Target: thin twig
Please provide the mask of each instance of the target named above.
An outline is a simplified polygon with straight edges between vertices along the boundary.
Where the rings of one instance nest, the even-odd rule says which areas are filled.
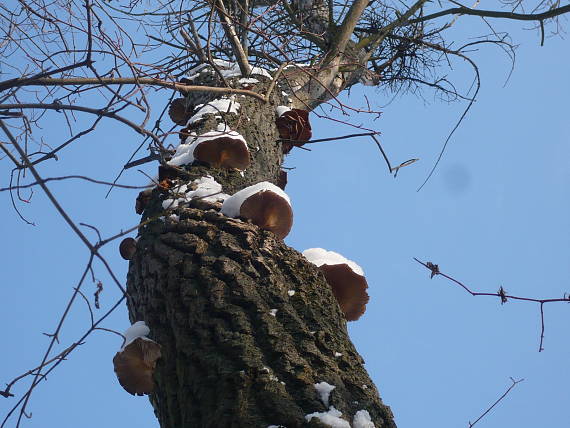
[[[460,281],[440,271],[439,265],[429,262],[424,262],[414,257],[413,259],[431,271],[430,277],[441,276],[456,284],[473,296],[482,296],[499,297],[501,304],[503,304],[510,300],[532,302],[540,304],[541,333],[539,347],[539,352],[543,351],[544,330],[545,330],[543,305],[547,303],[562,302],[570,302],[570,295],[565,295],[561,298],[556,298],[542,299],[523,297],[511,295],[506,292],[501,285],[497,293],[478,292],[472,291],[470,288]]]
[[[515,380],[511,377],[510,379],[512,383],[508,389],[494,402],[491,406],[476,419],[473,423],[469,422],[469,428],[471,428],[490,412],[495,406],[505,398],[516,385],[524,381],[524,379],[516,380]]]

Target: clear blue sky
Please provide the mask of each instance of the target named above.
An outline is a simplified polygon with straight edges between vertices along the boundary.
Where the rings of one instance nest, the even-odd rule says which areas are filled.
[[[421,161],[401,171],[396,180],[388,175],[378,149],[365,138],[312,145],[312,152],[297,150],[286,161],[291,168],[287,191],[293,201],[295,224],[286,242],[299,251],[316,246],[334,250],[359,263],[366,272],[372,297],[365,317],[349,326],[350,334],[385,402],[393,408],[399,428],[433,427],[450,428],[466,427],[511,384],[509,378],[526,378],[478,427],[568,427],[569,377],[568,305],[554,304],[545,306],[545,351],[537,353],[541,325],[537,304],[509,302],[502,307],[496,298],[474,298],[442,278],[429,279],[428,272],[412,260],[412,256],[439,263],[441,269],[480,291],[495,292],[501,284],[511,294],[539,298],[560,297],[570,289],[570,155],[569,134],[570,62],[567,42],[554,37],[539,48],[537,33],[514,31],[513,36],[520,47],[514,72],[507,86],[503,87],[510,65],[502,52],[491,46],[475,56],[481,69],[483,86],[476,104],[453,139],[435,175],[421,192],[415,192],[429,171],[446,136],[466,104],[442,104],[425,91],[426,102],[410,94],[382,108],[383,116],[374,122],[362,115],[350,119],[381,131],[384,147],[394,164],[416,156]],[[3,278],[0,290],[0,323],[3,327],[1,383],[37,365],[49,339],[41,333],[52,331],[89,256],[87,252],[36,188],[31,205],[18,204],[23,214],[37,225],[28,227],[14,213],[7,193],[1,193],[3,244],[0,248]],[[85,427],[117,426],[158,427],[147,399],[126,394],[115,379],[111,361],[121,342],[116,336],[102,332],[96,333],[36,389],[29,408],[33,415],[24,427]],[[49,185],[76,221],[97,225],[105,237],[137,224],[134,203],[137,191],[114,190],[108,200],[103,187],[74,182],[63,182]],[[68,149],[59,162],[46,162],[41,170],[45,176],[78,173],[111,181],[140,139],[130,131],[108,128],[102,133],[83,139]],[[75,307],[60,339],[63,348],[89,325],[87,310],[80,304]],[[313,119],[314,137],[321,138],[349,134],[355,130]],[[103,310],[116,300],[119,292],[99,265],[95,276],[104,282]],[[119,256],[115,245],[103,249],[120,279],[126,276],[127,265]],[[124,306],[104,325],[122,331],[129,325]],[[53,146],[66,136],[64,127],[58,125],[44,134]],[[121,182],[146,185],[147,179],[132,169]],[[370,99],[383,107],[389,100],[383,92],[368,92]],[[361,88],[354,88],[350,100],[355,106],[364,106]],[[0,414],[4,415],[18,398],[0,398]],[[8,186],[9,163],[3,159],[1,185]],[[467,69],[457,63],[455,79],[468,79]],[[29,382],[25,380],[12,390],[18,396]],[[96,287],[89,283],[85,289],[90,298]]]

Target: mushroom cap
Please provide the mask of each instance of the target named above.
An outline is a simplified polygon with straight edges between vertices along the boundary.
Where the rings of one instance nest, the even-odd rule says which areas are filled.
[[[195,148],[193,153],[195,159],[206,162],[215,167],[222,168],[235,168],[241,170],[245,170],[250,163],[249,151],[243,139],[239,138],[234,138],[228,135],[223,135],[210,139],[201,141]]]
[[[272,231],[281,239],[287,236],[292,226],[293,218],[293,214],[289,198],[280,188],[269,182],[261,182],[243,189],[225,200],[222,206],[221,213],[230,217],[240,217],[251,220],[255,224],[263,229]]]
[[[244,169],[249,165],[250,161],[249,149],[245,140],[239,133],[230,129],[223,124],[219,124],[217,130],[207,132],[198,136],[196,135],[191,135],[182,143],[176,148],[176,152],[167,164],[171,166],[179,166],[190,164],[196,160],[206,162],[215,167]]]
[[[284,112],[277,118],[276,123],[281,140],[290,140],[282,142],[282,149],[283,153],[288,153],[295,146],[301,146],[312,137],[312,129],[308,117],[309,113],[307,110],[299,109],[292,109]]]
[[[159,165],[158,170],[158,182],[161,182],[165,180],[165,179],[174,180],[180,177],[180,172],[178,168],[170,166],[171,165]]]
[[[188,103],[186,98],[177,98],[172,101],[169,108],[168,112],[169,116],[174,123],[178,125],[185,125],[192,113],[188,111]]]
[[[120,255],[121,255],[123,259],[127,260],[131,260],[134,256],[136,252],[136,241],[135,239],[131,237],[127,237],[121,241],[119,248]]]
[[[303,255],[312,263],[319,267],[323,273],[334,294],[345,317],[349,321],[357,320],[365,311],[369,297],[366,291],[368,287],[362,268],[354,262],[333,251],[328,251],[321,248],[313,248],[303,251]]]
[[[319,267],[323,273],[327,281],[331,287],[334,295],[345,317],[349,321],[354,321],[360,318],[364,314],[369,298],[366,290],[368,287],[365,277],[354,272],[348,264],[338,264],[330,265],[324,264]]]
[[[161,355],[161,348],[159,344],[149,339],[142,337],[138,337],[133,340],[114,356],[113,361],[114,369],[120,384],[129,393],[135,395],[142,395],[151,393],[154,388],[154,384],[153,375],[156,362]]]
[[[136,199],[135,206],[135,212],[139,215],[143,213],[152,196],[152,193],[153,189],[147,189],[145,190],[140,192]]]
[[[281,239],[284,239],[289,233],[291,229],[293,220],[293,213],[291,207],[287,201],[276,193],[266,190],[257,193],[247,198],[240,207],[240,216],[249,219],[260,228],[271,231]]]

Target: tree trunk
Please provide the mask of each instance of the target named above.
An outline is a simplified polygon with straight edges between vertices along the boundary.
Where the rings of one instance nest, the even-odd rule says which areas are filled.
[[[174,210],[180,219],[160,218],[164,193],[156,188],[143,216],[148,222],[140,227],[136,256],[131,260],[128,278],[128,305],[131,321],[144,320],[151,329],[150,337],[162,346],[162,354],[155,371],[156,387],[150,398],[162,428],[230,427],[307,426],[326,426],[317,417],[307,421],[306,415],[329,410],[327,404],[339,410],[348,422],[360,410],[368,411],[376,427],[395,427],[390,409],[383,404],[347,334],[346,323],[331,290],[320,271],[297,251],[288,247],[273,234],[249,223],[223,216],[215,207],[202,204],[179,207]],[[242,177],[238,172],[188,165],[181,182],[209,174],[222,184],[225,192],[232,193],[246,186],[263,180],[277,182],[282,158],[275,122],[275,106],[286,103],[281,88],[276,88],[270,102],[265,104],[251,98],[239,98],[239,114],[219,114],[225,122],[246,137],[253,161]],[[323,403],[313,384],[324,382],[335,386],[328,403]],[[216,119],[212,114],[195,129],[198,134],[215,128]],[[255,89],[262,93],[267,90],[268,80],[264,79]]]

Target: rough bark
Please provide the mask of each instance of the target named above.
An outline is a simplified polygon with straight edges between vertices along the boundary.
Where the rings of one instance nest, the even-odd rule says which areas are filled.
[[[136,254],[130,264],[127,287],[130,321],[144,320],[151,329],[151,338],[162,345],[162,356],[155,371],[156,389],[150,398],[162,428],[211,427],[325,426],[316,417],[307,423],[305,415],[329,410],[318,397],[314,384],[323,381],[335,386],[329,404],[342,412],[349,422],[358,410],[368,410],[376,427],[395,427],[390,409],[383,404],[347,334],[346,323],[331,290],[320,271],[295,250],[288,247],[271,233],[249,223],[221,215],[216,206],[194,201],[173,211],[180,220],[161,217],[164,192],[157,188],[143,216],[148,221],[140,228]],[[243,174],[196,165],[187,166],[179,180],[188,181],[208,173],[224,186],[224,192],[232,193],[248,185],[265,180],[277,182],[282,158],[275,122],[275,106],[284,102],[281,90],[277,88],[270,103],[264,104],[252,99],[238,98],[242,105],[238,115],[222,114],[223,120],[246,137],[252,156],[252,166]],[[195,129],[198,134],[214,128],[220,119],[210,116]],[[259,92],[268,89],[266,80],[258,85]]]

